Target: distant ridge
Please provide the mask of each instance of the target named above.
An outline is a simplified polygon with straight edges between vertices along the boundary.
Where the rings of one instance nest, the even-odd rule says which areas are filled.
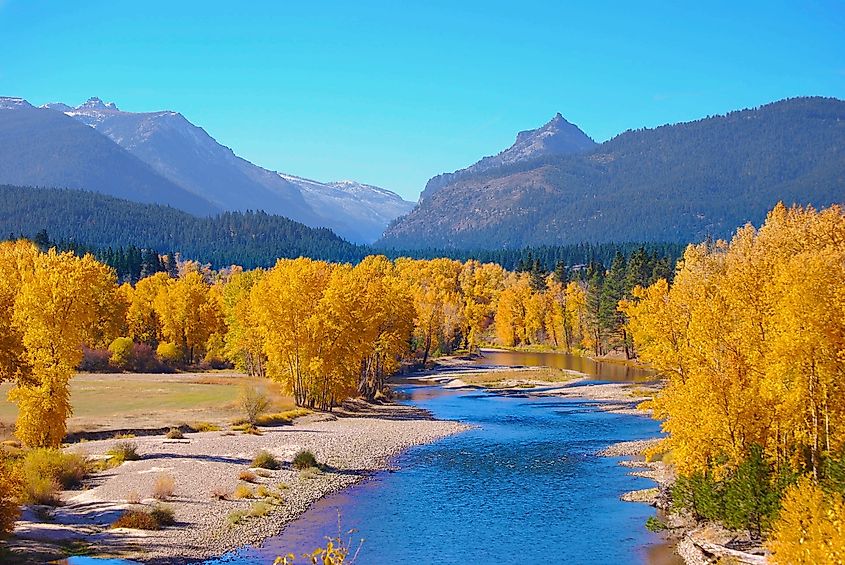
[[[262,168],[238,156],[229,148],[219,143],[202,128],[191,123],[180,112],[164,111],[134,113],[120,110],[116,104],[93,97],[75,108],[63,103],[53,103],[43,106],[65,114],[97,130],[146,163],[165,178],[209,202],[218,209],[235,211],[260,210],[285,216],[313,227],[327,227],[356,242],[371,242],[378,238],[390,221],[410,210],[414,205],[388,190],[352,181],[348,184],[319,182]]]
[[[428,194],[412,212],[390,225],[379,245],[402,248],[426,247],[479,248],[569,244],[584,241],[596,243],[616,241],[698,241],[707,236],[726,237],[746,222],[760,223],[777,201],[824,206],[845,201],[845,102],[834,98],[802,97],[690,122],[625,132],[583,153],[535,155],[431,179],[438,188]]]

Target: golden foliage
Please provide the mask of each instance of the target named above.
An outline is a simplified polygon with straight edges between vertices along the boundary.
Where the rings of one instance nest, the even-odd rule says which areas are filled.
[[[845,562],[845,500],[839,493],[826,493],[809,478],[805,478],[787,491],[783,499],[779,516],[767,547],[772,553],[772,562],[781,565],[833,565]]]
[[[11,532],[19,515],[18,497],[20,496],[21,480],[19,472],[15,466],[0,451],[0,536]]]
[[[823,454],[839,452],[845,447],[845,252],[845,219],[839,206],[818,212],[811,208],[787,208],[779,204],[758,231],[749,225],[739,230],[731,242],[689,246],[671,288],[664,280],[635,292],[635,300],[619,305],[630,320],[628,326],[642,358],[669,377],[669,384],[655,402],[655,417],[665,419],[664,428],[681,474],[733,466],[744,458],[753,444],[763,445],[767,457],[778,468],[786,466],[817,475]]]

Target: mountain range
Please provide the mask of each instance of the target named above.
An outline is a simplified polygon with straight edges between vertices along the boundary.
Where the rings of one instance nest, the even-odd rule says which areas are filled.
[[[76,107],[54,102],[37,109],[22,99],[0,98],[0,182],[18,185],[51,186],[91,190],[140,202],[166,204],[194,214],[207,215],[222,211],[260,210],[292,219],[313,227],[328,227],[349,241],[369,243],[377,239],[390,221],[411,209],[413,205],[388,190],[352,181],[323,183],[262,168],[236,155],[178,112],[168,111],[138,113],[121,111],[116,104],[93,98]],[[16,142],[23,137],[25,141],[23,148]]]
[[[643,241],[689,242],[711,237],[728,237],[736,227],[751,222],[758,225],[777,201],[822,206],[845,202],[845,101],[832,98],[801,97],[686,123],[628,131],[598,145],[558,114],[542,128],[520,133],[513,146],[494,157],[487,157],[462,170],[434,177],[427,185],[416,209],[391,224],[377,245],[400,248],[494,248],[568,244],[580,242]]]

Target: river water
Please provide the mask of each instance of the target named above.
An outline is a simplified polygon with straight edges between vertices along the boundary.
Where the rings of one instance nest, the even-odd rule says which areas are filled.
[[[647,505],[619,501],[622,492],[653,486],[650,480],[629,476],[617,459],[596,456],[596,452],[615,442],[649,438],[659,433],[658,423],[647,418],[603,412],[577,400],[505,395],[472,389],[458,390],[407,382],[398,387],[411,402],[431,411],[438,418],[459,420],[475,426],[472,430],[406,451],[395,462],[399,472],[381,472],[361,484],[320,500],[281,534],[258,547],[244,547],[207,564],[271,564],[277,555],[309,552],[340,532],[355,529],[351,538],[360,565],[407,564],[565,563],[674,565],[680,562],[659,536],[648,532],[643,524],[656,511]],[[617,364],[597,363],[579,357],[550,353],[487,352],[480,363],[547,366],[582,371],[596,381],[631,381],[651,378],[651,373]],[[74,558],[68,561],[77,565],[95,560]]]
[[[358,564],[588,563],[593,564],[673,564],[679,562],[657,535],[649,533],[643,525],[655,510],[647,505],[619,501],[622,492],[653,486],[651,481],[630,476],[614,459],[595,456],[597,451],[615,442],[649,438],[659,433],[658,423],[643,417],[602,412],[579,401],[494,394],[476,390],[453,390],[409,383],[400,387],[413,403],[429,410],[438,418],[459,420],[477,426],[472,430],[431,444],[410,449],[396,460],[399,471],[379,473],[364,483],[321,500],[281,534],[258,547],[247,547],[208,563],[271,563],[274,557],[291,552],[298,555],[326,543],[325,538],[353,528],[352,547],[359,550]],[[583,371],[598,381],[647,379],[650,374],[619,365],[586,363],[582,358],[545,353],[488,352],[485,362],[513,365],[544,365]]]

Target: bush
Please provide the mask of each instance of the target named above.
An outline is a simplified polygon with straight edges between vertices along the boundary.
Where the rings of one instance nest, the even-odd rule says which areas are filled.
[[[157,373],[168,372],[171,370],[161,360],[157,358],[154,350],[148,344],[140,343],[135,343],[133,346],[132,357],[133,361],[132,370],[139,372]]]
[[[298,470],[302,470],[312,468],[319,468],[316,458],[312,452],[308,450],[301,450],[295,454],[292,463],[293,467]]]
[[[6,457],[0,455],[0,536],[10,533],[14,527],[15,522],[19,515],[18,496],[19,498],[21,487],[21,478],[18,471]]]
[[[233,497],[237,499],[252,498],[253,496],[253,490],[248,486],[240,484],[235,489],[233,493]]]
[[[78,367],[79,370],[85,372],[105,372],[112,371],[109,361],[111,355],[108,349],[96,349],[83,346],[83,358]]]
[[[257,481],[257,476],[251,471],[246,470],[239,473],[239,479],[246,482],[253,483]]]
[[[116,444],[107,451],[107,455],[109,455],[113,464],[117,466],[127,461],[132,461],[139,460],[140,456],[137,452],[138,445],[134,442],[123,441]]]
[[[171,526],[175,524],[175,515],[173,509],[169,506],[161,504],[157,504],[150,512],[151,515],[161,527]]]
[[[255,457],[252,462],[252,467],[257,468],[275,470],[279,469],[281,466],[279,461],[270,453],[262,449]]]
[[[59,488],[68,489],[79,486],[84,478],[89,474],[91,467],[86,457],[73,453],[65,453],[58,449],[38,448],[29,451],[24,457],[21,467],[21,474],[26,481],[32,478],[42,477],[54,480]]]
[[[138,510],[127,510],[110,526],[113,528],[127,528],[145,530],[159,530],[161,527],[159,523],[151,513]]]
[[[259,501],[254,503],[250,509],[249,515],[253,517],[260,517],[264,516],[268,514],[272,511],[273,507],[268,503],[264,501]]]
[[[645,526],[648,531],[653,532],[659,532],[665,530],[667,527],[665,523],[655,516],[650,516],[646,521]]]
[[[132,339],[128,337],[116,337],[111,343],[108,348],[110,354],[109,363],[114,366],[122,370],[126,370],[131,368],[134,360],[133,355],[134,343]]]
[[[246,421],[252,426],[256,425],[258,417],[264,413],[269,408],[270,404],[269,398],[264,392],[254,388],[243,386],[238,399],[238,405],[243,413]]]
[[[172,428],[167,432],[166,437],[168,439],[184,439],[184,435],[183,434],[179,428]]]
[[[172,476],[168,474],[160,474],[156,481],[153,490],[153,497],[159,500],[166,500],[172,496],[175,488],[175,482]]]
[[[772,562],[781,565],[804,565],[845,562],[845,530],[842,526],[842,521],[845,514],[845,499],[841,494],[834,492],[826,492],[808,476],[786,491],[778,517],[767,545],[769,550],[773,552]]]
[[[156,353],[157,357],[163,362],[169,366],[174,366],[179,364],[182,358],[182,353],[179,347],[175,343],[169,342],[162,342],[157,346]]]
[[[227,521],[230,526],[238,525],[247,517],[247,513],[240,510],[236,510],[229,513],[227,517]]]
[[[196,432],[204,432],[221,431],[220,426],[207,422],[198,422],[189,426]]]
[[[298,408],[282,412],[262,415],[257,418],[256,423],[258,425],[270,427],[271,426],[290,425],[295,418],[309,414],[310,410]]]
[[[48,476],[25,476],[24,484],[21,498],[21,502],[28,504],[39,505],[58,506],[62,503],[59,496],[60,486],[56,479]]]
[[[269,497],[272,494],[269,488],[265,485],[260,485],[256,488],[255,495],[256,497],[263,498]]]

